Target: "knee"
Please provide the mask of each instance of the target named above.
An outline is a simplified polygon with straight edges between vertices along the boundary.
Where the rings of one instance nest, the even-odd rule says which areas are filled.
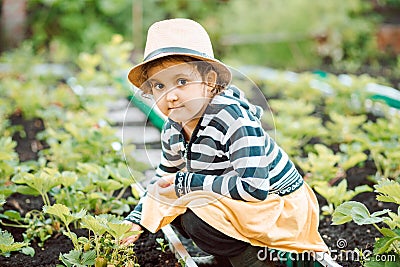
[[[196,233],[202,232],[204,229],[204,223],[194,212],[189,209],[182,215],[181,222],[184,229],[190,236],[195,235],[196,235]]]

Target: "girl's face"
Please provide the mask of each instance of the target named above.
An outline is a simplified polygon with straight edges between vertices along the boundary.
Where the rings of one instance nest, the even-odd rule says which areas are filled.
[[[212,88],[205,83],[202,78],[195,65],[184,62],[165,62],[162,64],[154,67],[148,70],[148,82],[157,105],[162,113],[174,121],[182,124],[195,123],[197,124],[209,102],[212,96],[211,91]],[[215,79],[214,74],[216,73],[211,73],[211,79]]]

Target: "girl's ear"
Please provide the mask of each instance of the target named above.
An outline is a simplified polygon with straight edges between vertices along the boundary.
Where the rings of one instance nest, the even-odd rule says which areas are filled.
[[[216,86],[217,78],[217,73],[213,70],[211,70],[207,73],[206,78],[206,83],[212,90]]]

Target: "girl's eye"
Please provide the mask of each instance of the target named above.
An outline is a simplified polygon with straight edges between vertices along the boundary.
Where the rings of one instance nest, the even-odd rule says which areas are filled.
[[[161,90],[165,87],[164,86],[163,84],[158,83],[154,85],[154,88],[157,90]]]
[[[178,86],[182,86],[187,84],[187,80],[185,79],[178,79],[177,84],[178,82]]]

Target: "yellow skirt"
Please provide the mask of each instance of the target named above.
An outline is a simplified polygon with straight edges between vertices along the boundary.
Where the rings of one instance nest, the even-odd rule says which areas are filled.
[[[200,218],[216,229],[231,237],[247,242],[255,246],[259,246],[291,252],[328,251],[328,248],[322,239],[318,231],[319,219],[319,209],[317,200],[314,193],[306,183],[290,195],[280,196],[276,194],[270,194],[266,200],[257,202],[247,202],[232,199],[213,192],[195,191],[176,199],[166,198],[158,194],[158,185],[149,185],[147,194],[143,203],[141,225],[150,231],[155,232],[172,221],[189,208]]]

